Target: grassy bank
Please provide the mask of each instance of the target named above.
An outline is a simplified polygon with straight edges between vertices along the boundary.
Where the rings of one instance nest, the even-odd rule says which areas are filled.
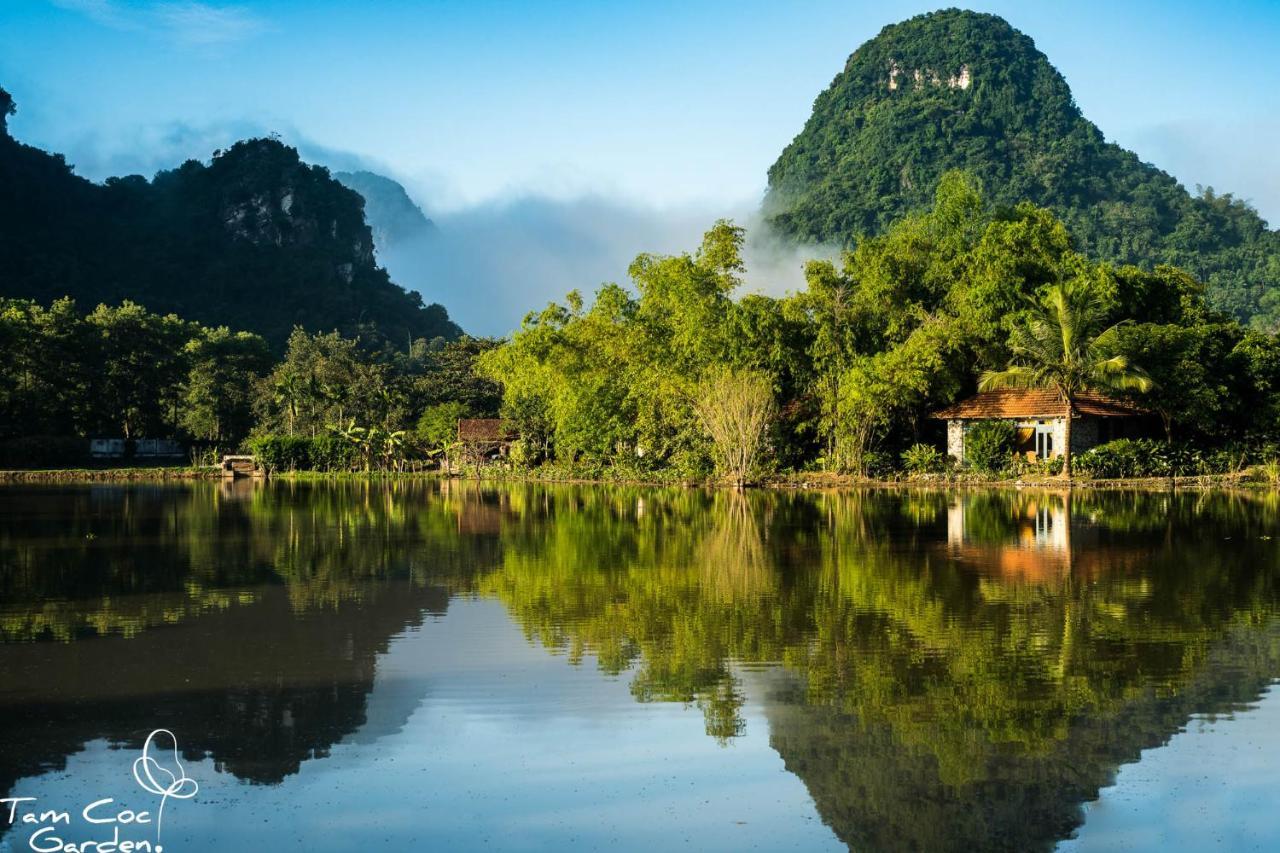
[[[158,481],[216,479],[220,476],[219,469],[210,467],[174,466],[175,467],[148,466],[146,467],[109,468],[36,469],[30,470],[0,470],[0,482],[72,482],[123,481]]]
[[[754,483],[752,487],[788,490],[870,488],[1099,488],[1186,489],[1221,488],[1280,489],[1260,465],[1235,473],[1189,476],[1097,479],[1079,477],[1068,481],[1049,475],[1016,478],[985,476],[976,473],[917,475],[877,478],[825,472],[800,472],[770,475]],[[514,481],[590,485],[631,485],[697,487],[727,487],[725,483],[703,479],[691,479],[661,472],[607,472],[605,476],[586,476],[558,467],[519,469],[484,465],[446,475],[438,470],[406,472],[382,471],[360,472],[289,471],[272,473],[271,479],[298,482],[385,481],[456,479],[484,481]],[[171,467],[87,468],[0,471],[0,482],[139,482],[220,479],[220,470],[210,467],[177,466]]]

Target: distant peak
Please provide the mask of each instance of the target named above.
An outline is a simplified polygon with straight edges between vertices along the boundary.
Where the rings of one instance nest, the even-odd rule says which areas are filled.
[[[382,250],[433,233],[434,226],[400,183],[388,177],[370,171],[361,170],[349,172],[333,172],[333,178],[358,194],[365,200],[365,218],[372,230],[375,246]]]

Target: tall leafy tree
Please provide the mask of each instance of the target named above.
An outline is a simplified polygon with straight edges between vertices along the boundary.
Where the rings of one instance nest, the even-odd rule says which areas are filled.
[[[269,364],[269,355],[266,341],[258,335],[244,332],[233,333],[223,326],[213,329],[202,329],[186,346],[185,351],[190,367],[183,394],[181,424],[191,436],[224,444],[235,443],[248,434],[252,426],[252,410],[254,386]]]
[[[173,315],[157,315],[134,303],[127,301],[116,307],[100,305],[86,317],[88,325],[95,332],[102,362],[94,378],[94,398],[100,405],[97,428],[129,439],[150,435],[172,435],[176,430],[182,384],[188,374],[186,343],[193,335],[193,326]]]

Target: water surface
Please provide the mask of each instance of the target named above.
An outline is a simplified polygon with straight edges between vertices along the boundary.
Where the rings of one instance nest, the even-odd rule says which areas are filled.
[[[52,843],[121,839],[179,851],[278,849],[942,850],[1279,849],[1280,715],[1280,544],[1276,495],[886,491],[794,494],[460,483],[330,484],[268,483],[0,488],[0,797],[6,798],[0,850],[57,849]],[[173,731],[182,754],[155,750],[160,765],[199,784],[194,797],[162,800],[135,781],[134,764],[155,729]],[[89,824],[80,810],[107,797],[91,816],[148,811],[150,822]]]

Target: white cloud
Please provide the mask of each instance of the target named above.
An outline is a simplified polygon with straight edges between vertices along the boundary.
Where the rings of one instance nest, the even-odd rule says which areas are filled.
[[[174,38],[189,44],[215,44],[245,40],[258,34],[265,27],[262,20],[248,11],[234,7],[220,7],[194,2],[157,4],[153,9],[153,15]]]
[[[243,41],[254,37],[266,28],[266,21],[250,11],[237,6],[222,6],[199,2],[154,2],[141,4],[129,3],[119,0],[52,0],[57,6],[80,13],[104,26],[123,31],[146,33],[173,43],[188,46],[211,46]]]
[[[117,29],[137,29],[136,22],[126,9],[122,8],[113,0],[52,0],[53,4],[59,7],[80,13],[100,24]]]

